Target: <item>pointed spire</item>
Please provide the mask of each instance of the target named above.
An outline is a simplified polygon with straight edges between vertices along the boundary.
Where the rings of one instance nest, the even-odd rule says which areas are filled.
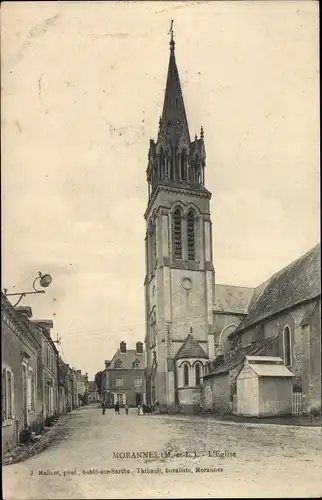
[[[200,136],[202,140],[204,137],[204,131],[202,125],[201,127]]]
[[[178,141],[183,135],[188,145],[190,142],[190,138],[187,120],[179,75],[176,63],[174,47],[175,47],[173,28],[173,22],[172,20],[169,33],[171,37],[170,40],[170,55],[164,102],[162,117],[162,130],[172,146],[176,146]]]

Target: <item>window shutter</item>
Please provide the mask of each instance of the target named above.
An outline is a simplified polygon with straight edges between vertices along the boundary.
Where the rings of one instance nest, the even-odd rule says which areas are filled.
[[[11,414],[12,412],[11,417],[13,420],[15,416],[15,388],[14,379],[14,375],[15,374],[11,373]]]
[[[6,370],[4,367],[2,370],[2,421],[5,421],[7,417],[7,389],[6,374]]]
[[[31,372],[29,369],[28,373],[27,384],[27,403],[28,411],[32,410],[31,409],[31,393],[32,389],[31,378]]]
[[[7,389],[7,417],[5,418],[10,419],[12,418],[12,380],[11,373],[9,369],[6,369],[6,373]]]

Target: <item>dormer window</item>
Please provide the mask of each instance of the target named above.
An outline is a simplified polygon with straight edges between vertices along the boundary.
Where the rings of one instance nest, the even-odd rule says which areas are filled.
[[[122,362],[119,358],[118,360],[116,360],[115,364],[115,368],[122,368]]]
[[[140,364],[140,360],[136,359],[133,363],[133,365],[132,363],[133,368],[139,368]]]

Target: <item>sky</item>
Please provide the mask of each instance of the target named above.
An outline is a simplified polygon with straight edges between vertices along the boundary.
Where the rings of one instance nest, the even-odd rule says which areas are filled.
[[[93,377],[113,355],[122,339],[131,347],[144,338],[145,221],[143,216],[147,203],[146,169],[149,140],[156,137],[163,101],[169,55],[169,26],[173,18],[177,60],[191,136],[204,128],[206,152],[206,186],[212,193],[211,209],[216,283],[255,287],[319,242],[319,127],[318,4],[314,2],[187,2],[2,3],[2,286],[10,292],[30,290],[38,271],[51,273],[53,280],[45,295],[25,297],[21,305],[31,305],[35,319],[54,319],[52,336],[61,338],[60,351],[65,362]]]

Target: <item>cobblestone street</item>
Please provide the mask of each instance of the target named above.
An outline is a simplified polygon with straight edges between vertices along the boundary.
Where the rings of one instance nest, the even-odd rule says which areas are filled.
[[[50,448],[22,463],[3,467],[4,500],[37,499],[152,498],[251,497],[317,497],[322,492],[320,475],[321,465],[320,448],[321,432],[320,428],[249,424],[223,423],[209,419],[192,418],[186,419],[174,416],[138,416],[134,408],[127,417],[122,409],[119,417],[110,409],[104,416],[96,405],[75,411],[66,423],[68,432]],[[152,452],[149,458],[132,458],[133,453]],[[227,452],[225,457],[216,457],[216,451]],[[174,469],[185,469],[177,473]]]

